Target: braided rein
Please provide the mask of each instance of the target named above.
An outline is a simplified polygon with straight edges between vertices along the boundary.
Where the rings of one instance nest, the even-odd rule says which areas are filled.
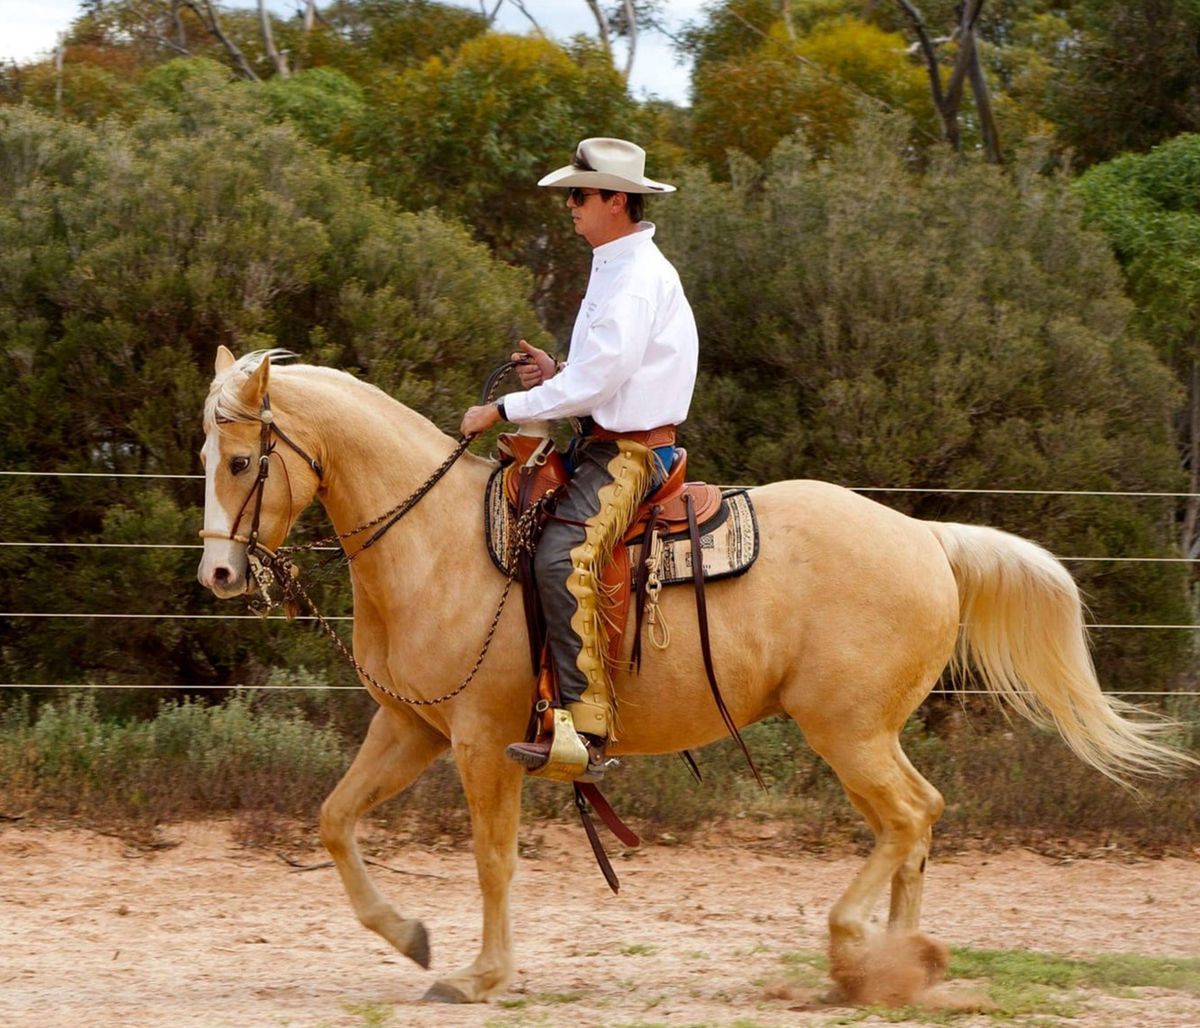
[[[228,537],[246,544],[249,566],[258,588],[258,595],[248,599],[250,609],[264,618],[281,603],[289,620],[296,616],[302,603],[339,652],[348,661],[362,680],[390,698],[414,706],[431,706],[447,702],[462,693],[478,673],[488,653],[516,576],[516,559],[507,562],[510,570],[477,659],[463,681],[449,692],[429,700],[403,696],[382,684],[357,660],[304,587],[293,556],[335,542],[343,552],[343,564],[348,565],[376,543],[433,488],[465,452],[473,437],[463,437],[444,461],[412,494],[385,512],[345,532],[335,532],[298,546],[282,546],[273,552],[258,541],[258,515],[272,450],[268,435],[278,434],[322,476],[321,467],[281,432],[270,413],[269,400],[264,396],[263,436],[259,476],[247,500],[255,496],[254,525],[248,538],[232,534]],[[519,516],[513,535],[512,553],[533,552],[538,520],[553,491]],[[483,402],[490,402],[504,377],[517,366],[509,360],[491,372],[483,391]],[[356,551],[347,555],[343,542],[373,528],[377,529]],[[275,600],[271,593],[273,585],[280,590],[280,600]],[[201,532],[202,537],[216,533]]]

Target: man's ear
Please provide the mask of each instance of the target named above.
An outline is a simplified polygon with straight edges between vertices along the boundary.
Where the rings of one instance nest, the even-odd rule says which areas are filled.
[[[247,407],[256,408],[261,406],[263,397],[267,392],[269,380],[270,364],[269,356],[264,355],[260,363],[240,388],[240,398]]]
[[[215,373],[220,374],[236,363],[236,359],[233,354],[224,344],[218,346],[215,358]]]

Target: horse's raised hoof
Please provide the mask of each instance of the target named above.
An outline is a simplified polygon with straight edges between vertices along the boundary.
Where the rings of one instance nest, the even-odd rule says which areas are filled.
[[[434,983],[427,991],[422,998],[422,1002],[462,1004],[470,1002],[467,996],[455,987],[440,981]]]
[[[926,1005],[926,998],[945,976],[949,961],[949,948],[938,940],[919,932],[890,932],[875,936],[865,941],[830,949],[830,975],[845,1001],[856,1006],[891,1006]]]
[[[431,950],[428,932],[419,920],[414,925],[412,938],[409,942],[405,951],[406,955],[424,969],[428,970],[431,965]]]

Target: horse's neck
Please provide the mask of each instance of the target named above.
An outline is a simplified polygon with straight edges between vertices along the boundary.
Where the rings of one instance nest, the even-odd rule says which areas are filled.
[[[297,416],[309,418],[326,471],[320,498],[338,533],[350,531],[384,513],[415,492],[452,453],[456,443],[426,419],[374,389],[348,377],[327,381],[311,376],[296,389],[296,400],[302,405]],[[430,495],[416,504],[376,545],[394,561],[413,567],[429,564],[437,539],[452,539],[477,528],[487,467],[467,454],[433,488]],[[370,561],[365,560],[360,567],[356,561],[356,584],[370,586]],[[351,554],[372,534],[370,530],[348,540],[346,547]]]

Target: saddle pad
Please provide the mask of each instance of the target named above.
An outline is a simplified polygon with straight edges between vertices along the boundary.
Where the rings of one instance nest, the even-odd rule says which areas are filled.
[[[699,526],[705,580],[717,580],[742,574],[752,566],[759,553],[759,536],[754,508],[746,489],[724,491],[721,505],[717,512]],[[504,494],[502,478],[499,467],[490,478],[485,492],[484,525],[489,552],[494,565],[505,575],[511,572],[514,516]],[[693,582],[691,545],[686,530],[663,536],[664,548],[660,578],[664,586]],[[641,569],[640,544],[629,546],[630,566]]]

